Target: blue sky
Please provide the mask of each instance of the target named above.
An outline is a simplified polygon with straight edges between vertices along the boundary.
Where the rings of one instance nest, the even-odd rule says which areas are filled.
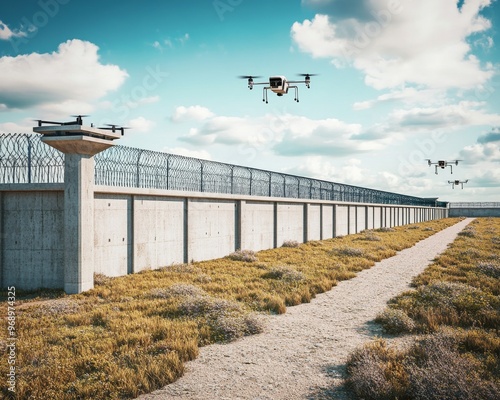
[[[111,123],[130,126],[120,144],[273,170],[424,197],[437,197],[446,201],[500,201],[500,51],[500,5],[496,0],[195,0],[137,1],[26,0],[0,3],[0,132],[32,132],[33,119],[69,120],[71,114],[91,114],[83,121],[97,125]],[[315,73],[309,89],[299,84],[300,103],[293,102],[293,93],[280,97],[270,93],[268,105],[262,102],[262,85],[250,91],[238,75],[284,75],[291,80],[300,79],[296,73]],[[436,176],[426,159],[464,160],[452,169],[440,170]],[[470,180],[462,189],[452,189],[447,180]]]

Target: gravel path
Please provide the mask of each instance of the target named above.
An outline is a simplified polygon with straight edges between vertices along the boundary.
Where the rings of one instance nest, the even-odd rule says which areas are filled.
[[[384,309],[388,300],[407,289],[412,278],[422,272],[433,259],[447,248],[456,236],[472,219],[468,218],[432,236],[360,273],[353,279],[341,282],[329,292],[317,295],[310,303],[288,308],[284,315],[265,317],[267,326],[264,333],[243,338],[228,344],[216,344],[201,348],[199,357],[187,364],[187,373],[177,381],[150,394],[139,396],[140,400],[177,399],[220,400],[252,399],[256,400],[301,399],[350,399],[341,386],[347,356],[358,346],[382,334],[379,327],[372,322],[375,316]]]

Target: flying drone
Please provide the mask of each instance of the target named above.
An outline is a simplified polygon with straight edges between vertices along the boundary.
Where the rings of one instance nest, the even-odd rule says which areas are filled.
[[[297,81],[289,81],[286,77],[281,75],[269,77],[268,82],[254,82],[254,77],[255,79],[262,78],[259,76],[253,76],[249,75],[239,76],[239,78],[243,79],[247,79],[248,87],[251,91],[254,85],[270,85],[263,88],[263,102],[268,103],[268,97],[267,90],[270,90],[280,96],[287,94],[289,89],[294,89],[295,93],[294,101],[299,102],[298,91],[298,86],[291,84],[300,83],[304,83],[307,88],[310,88],[310,84],[311,76],[315,76],[317,74],[298,74],[299,76],[303,76],[305,80]]]
[[[456,180],[452,181],[448,181],[449,184],[452,184],[452,189],[456,188],[454,187],[460,185],[461,185],[461,189],[463,189],[463,184],[468,182],[468,179],[464,181]]]
[[[121,131],[121,135],[123,136],[124,134],[124,130],[127,129],[131,129],[128,127],[122,127],[118,125],[114,124],[106,124],[105,123],[106,127],[99,127],[99,129],[107,130],[111,130],[114,134],[117,131]]]
[[[70,125],[82,125],[83,123],[82,117],[88,117],[88,115],[72,115],[70,116],[76,118],[76,120],[67,122],[46,121],[42,120],[33,120],[38,122],[38,126],[41,127],[43,123],[44,124],[59,125],[63,126]]]
[[[431,160],[427,158],[428,164],[430,166],[434,164],[435,166],[435,174],[438,174],[437,168],[445,169],[448,165],[450,167],[451,171],[451,173],[453,173],[452,164],[458,165],[458,162],[463,160],[458,160],[448,161],[440,160],[436,162],[431,162]]]

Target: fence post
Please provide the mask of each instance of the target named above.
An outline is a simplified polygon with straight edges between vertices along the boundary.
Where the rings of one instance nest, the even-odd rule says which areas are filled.
[[[32,181],[32,144],[30,139],[31,139],[27,134],[26,137],[28,144],[28,158],[27,162],[28,166],[28,183],[31,183]]]
[[[140,186],[140,159],[144,150],[140,149],[138,154],[136,166],[136,185],[135,187],[139,188]]]

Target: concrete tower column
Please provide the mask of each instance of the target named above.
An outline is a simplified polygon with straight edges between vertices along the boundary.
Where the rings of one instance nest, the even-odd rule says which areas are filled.
[[[118,133],[75,124],[76,125],[48,126],[40,126],[33,129],[35,132],[43,134],[42,142],[57,149],[65,154],[64,191],[64,289],[66,293],[71,294],[79,293],[93,288],[94,284],[94,161],[94,155],[108,148],[113,145],[112,140],[121,137]]]

